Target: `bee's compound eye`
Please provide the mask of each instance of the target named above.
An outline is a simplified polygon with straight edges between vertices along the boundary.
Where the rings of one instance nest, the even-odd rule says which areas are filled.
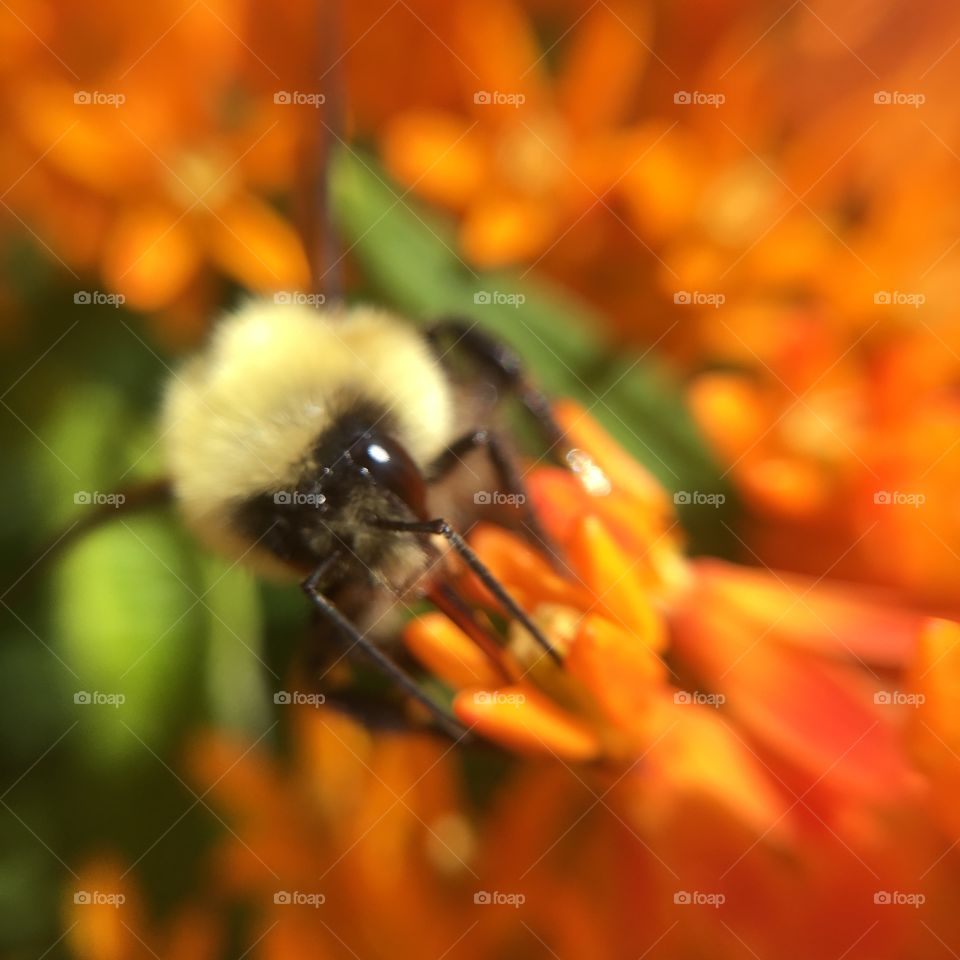
[[[405,503],[418,518],[426,519],[426,483],[419,468],[401,444],[382,434],[371,434],[359,438],[350,448],[350,457],[354,464],[367,474],[378,485],[390,491]]]

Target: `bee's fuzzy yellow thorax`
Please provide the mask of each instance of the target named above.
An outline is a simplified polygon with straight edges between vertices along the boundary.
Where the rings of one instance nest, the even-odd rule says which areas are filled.
[[[172,377],[166,393],[161,426],[175,492],[186,517],[206,539],[234,554],[241,546],[229,528],[232,505],[247,498],[291,483],[308,450],[340,414],[354,402],[383,410],[404,447],[421,467],[426,467],[451,440],[453,414],[450,384],[429,345],[414,327],[385,311],[364,307],[317,311],[309,306],[253,301],[219,323],[208,349]]]

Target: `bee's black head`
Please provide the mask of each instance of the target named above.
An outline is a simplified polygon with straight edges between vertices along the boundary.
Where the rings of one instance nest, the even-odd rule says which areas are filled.
[[[383,542],[387,537],[373,527],[373,521],[387,519],[427,519],[427,485],[422,472],[395,433],[395,426],[387,411],[355,405],[342,414],[323,432],[293,473],[297,481],[281,489],[266,491],[240,503],[234,520],[243,532],[288,564],[304,570],[312,570],[326,555],[341,547],[370,567],[378,563],[379,553],[375,541]]]

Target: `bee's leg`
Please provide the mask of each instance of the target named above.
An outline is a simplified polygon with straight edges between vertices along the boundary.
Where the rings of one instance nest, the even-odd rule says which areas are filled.
[[[472,640],[484,654],[490,664],[500,675],[505,682],[510,682],[512,677],[504,665],[501,654],[501,650],[489,625],[484,626],[477,617],[474,611],[463,598],[449,583],[439,582],[428,589],[425,595],[447,618]]]
[[[376,732],[423,732],[425,728],[423,723],[419,723],[410,717],[409,713],[403,709],[403,704],[398,702],[386,703],[383,699],[350,691],[325,694],[324,704],[354,720],[368,730]],[[472,743],[471,737],[466,737],[462,743]],[[437,729],[431,726],[425,729]]]
[[[476,323],[466,319],[444,318],[427,329],[427,337],[440,354],[457,349],[470,356],[478,366],[493,376],[499,385],[514,394],[525,407],[543,432],[552,455],[562,464],[566,446],[564,433],[553,416],[549,400],[529,379],[522,359],[510,346],[490,335]]]
[[[322,694],[324,704],[353,719],[370,731],[423,732],[425,724],[420,716],[413,717],[407,708],[408,700],[403,689],[393,689],[396,696],[388,699],[380,692],[368,691],[350,683],[346,677],[331,682],[330,673],[337,668],[349,653],[348,641],[341,637],[339,630],[328,621],[317,614],[310,624],[304,643],[298,644],[299,668],[303,675],[312,680],[311,692]],[[400,660],[397,665],[406,670],[406,665]],[[437,729],[431,722],[430,730]],[[395,661],[396,654],[390,654]]]
[[[467,433],[452,442],[431,466],[428,474],[431,482],[441,480],[462,463],[462,458],[477,449],[485,450],[503,493],[513,497],[528,537],[533,545],[547,554],[555,566],[559,568],[559,554],[555,545],[544,529],[530,501],[525,482],[514,461],[497,435],[488,429],[479,429]]]
[[[444,537],[507,613],[521,624],[533,638],[556,663],[562,663],[562,658],[545,635],[532,621],[483,563],[462,537],[450,525],[446,520],[439,518],[434,520],[420,521],[405,521],[385,519],[376,519],[370,523],[380,529],[423,535],[439,535]]]
[[[320,590],[318,586],[330,565],[328,561],[320,565],[301,585],[317,611],[331,623],[352,646],[360,647],[384,674],[429,711],[440,728],[456,742],[461,742],[469,738],[469,732],[428,696],[423,692],[413,677],[389,658],[370,640],[362,634]]]

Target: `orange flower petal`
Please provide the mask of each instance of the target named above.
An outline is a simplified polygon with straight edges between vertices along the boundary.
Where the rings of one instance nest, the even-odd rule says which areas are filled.
[[[585,499],[583,486],[571,472],[559,467],[542,467],[533,471],[526,480],[528,490],[536,507],[538,515],[547,532],[557,543],[564,544],[571,536],[582,515]]]
[[[211,212],[209,235],[213,255],[226,271],[246,286],[256,290],[303,290],[309,283],[309,267],[300,239],[289,223],[264,202],[254,196],[240,196]]]
[[[917,718],[941,739],[941,749],[960,752],[960,712],[957,708],[960,703],[960,624],[952,621],[936,619],[927,621],[921,634],[916,659],[910,671],[909,688],[923,695],[923,702],[917,709]],[[960,767],[950,760],[950,766],[955,767],[960,776]]]
[[[665,492],[656,479],[635,460],[576,402],[564,398],[554,405],[553,412],[570,445],[575,448],[582,448],[589,455],[611,483],[634,495],[652,507],[668,512],[670,508]]]
[[[565,668],[588,689],[605,715],[614,723],[635,731],[646,728],[651,694],[655,686],[665,678],[666,671],[662,662],[650,647],[604,617],[590,614],[583,619],[565,659]]]
[[[746,744],[712,708],[661,700],[663,736],[654,742],[645,757],[644,777],[649,793],[640,818],[653,820],[656,827],[671,819],[684,801],[701,798],[721,804],[732,812],[761,838],[783,840],[791,831],[792,824],[787,815],[794,799],[786,799],[773,785],[766,771]]]
[[[183,291],[200,266],[196,240],[186,221],[173,210],[155,204],[132,208],[120,217],[104,253],[103,273],[108,285],[125,296],[130,307],[143,310],[153,310],[169,304]]]
[[[762,396],[743,376],[723,373],[710,373],[698,377],[689,390],[688,397],[692,413],[711,444],[725,461],[732,463],[740,459],[762,439],[768,427]]]
[[[69,891],[69,936],[75,955],[83,960],[122,960],[130,956],[135,942],[134,930],[139,926],[140,908],[126,881],[124,869],[112,861],[101,860],[92,863],[84,868]]]
[[[638,129],[633,152],[636,160],[627,170],[618,186],[628,210],[644,235],[656,242],[676,238],[696,215],[695,211],[702,205],[703,182],[706,178],[703,145],[690,134],[677,129],[665,134],[663,121],[655,121]]]
[[[756,511],[796,517],[803,517],[815,514],[829,505],[830,490],[820,464],[798,458],[771,457],[753,462],[746,461],[739,472],[742,485],[748,500]]]
[[[694,578],[691,592],[677,612],[684,616],[717,610],[726,630],[740,626],[749,639],[766,630],[771,639],[823,656],[846,661],[861,660],[875,668],[902,669],[915,650],[922,623],[920,615],[885,602],[866,590],[859,592],[852,586],[813,581],[801,575],[769,572],[704,558],[692,561],[690,565]]]
[[[623,628],[638,638],[640,642],[655,650],[663,649],[666,640],[662,620],[651,602],[648,585],[643,581],[641,565],[622,548],[599,517],[591,514],[582,521],[570,545],[570,554],[579,574],[595,595],[594,605],[602,610]]]
[[[75,86],[57,83],[23,84],[15,100],[15,105],[23,129],[38,151],[42,151],[47,161],[59,171],[84,185],[107,195],[113,195],[120,189],[129,188],[143,179],[144,149],[120,124],[117,114],[123,112],[113,108],[102,109],[74,103]]]
[[[478,265],[490,267],[501,266],[529,258],[543,250],[553,235],[555,220],[547,203],[532,199],[490,196],[481,198],[467,213],[461,228],[461,246],[468,258]]]
[[[637,87],[641,69],[648,55],[649,23],[648,9],[638,4],[620,2],[610,5],[604,3],[593,7],[574,33],[571,50],[562,72],[559,94],[566,115],[578,130],[588,132],[603,130],[619,121],[629,106]]]
[[[522,108],[525,112],[542,104],[546,94],[543,73],[539,66],[542,61],[540,44],[521,5],[510,0],[464,0],[458,5],[459,51],[477,85],[475,92],[482,91],[524,95],[526,100]],[[513,106],[476,105],[475,111],[483,115],[491,110],[517,112]]]
[[[471,534],[470,543],[496,578],[517,594],[530,609],[541,604],[554,604],[585,608],[592,602],[589,592],[553,570],[547,560],[515,534],[491,524],[481,524]],[[493,600],[479,582],[474,579],[471,586],[475,595],[481,596],[488,605],[493,606]]]
[[[892,716],[873,704],[874,683],[850,646],[864,622],[836,620],[819,625],[823,646],[833,657],[814,656],[809,649],[783,642],[791,631],[786,625],[792,609],[805,621],[813,621],[816,612],[804,609],[804,597],[781,587],[779,604],[760,604],[748,588],[736,590],[722,600],[722,573],[714,569],[714,588],[698,577],[671,619],[675,654],[726,697],[726,709],[757,740],[804,771],[811,784],[875,798],[891,798],[908,787],[911,779],[891,721]],[[713,568],[725,568],[736,585],[742,572],[732,565],[712,564]]]
[[[557,544],[566,548],[574,537],[586,510],[600,517],[625,550],[636,557],[646,554],[654,567],[658,567],[660,558],[670,553],[678,563],[683,561],[676,547],[677,536],[665,533],[665,516],[638,507],[635,498],[617,489],[604,496],[592,496],[586,492],[580,479],[568,470],[550,467],[537,469],[528,477],[527,485],[545,529]]]
[[[586,724],[557,707],[551,700],[529,687],[507,686],[493,691],[462,692],[454,699],[455,714],[466,724],[490,739],[499,741],[520,752],[531,754],[547,754],[574,761],[591,760],[600,754],[601,746],[598,736]]]
[[[410,651],[426,668],[456,689],[471,686],[495,686],[502,679],[476,644],[444,615],[440,613],[429,613],[412,620],[404,630],[403,637],[405,644]]]
[[[907,689],[916,698],[909,706],[908,728],[910,745],[919,765],[930,777],[938,815],[953,836],[960,832],[960,813],[956,800],[960,787],[960,765],[956,762],[960,751],[960,711],[956,708],[960,700],[960,624],[942,620],[931,620],[922,633],[916,660],[910,672]]]
[[[382,144],[384,161],[388,171],[402,183],[413,186],[429,200],[457,208],[463,207],[476,194],[485,171],[485,163],[477,137],[470,133],[470,125],[456,115],[433,110],[403,112],[387,125]]]

